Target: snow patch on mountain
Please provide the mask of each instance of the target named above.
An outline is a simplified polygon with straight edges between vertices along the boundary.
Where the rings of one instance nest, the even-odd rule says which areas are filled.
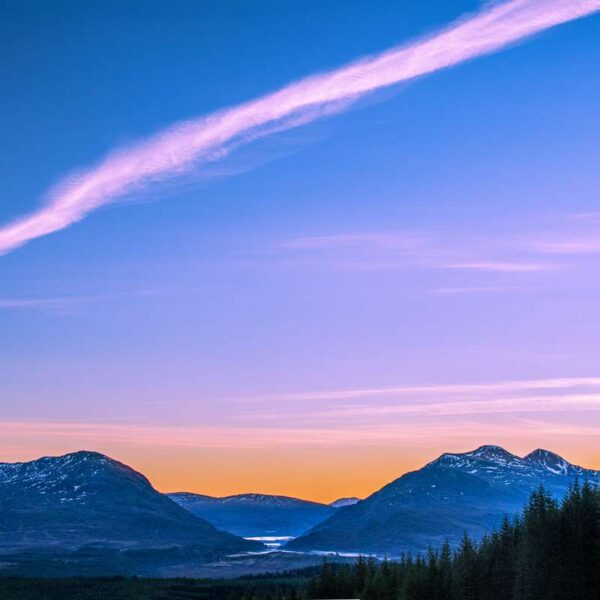
[[[336,508],[340,508],[353,505],[359,502],[361,498],[353,497],[342,497],[330,503],[329,506]]]

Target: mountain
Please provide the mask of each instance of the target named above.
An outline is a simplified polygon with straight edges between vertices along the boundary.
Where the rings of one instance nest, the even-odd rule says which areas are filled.
[[[295,537],[304,533],[334,513],[335,509],[327,505],[300,499],[284,496],[257,494],[245,494],[222,497],[214,497],[184,492],[169,494],[170,498],[197,516],[204,519],[219,529],[244,537]]]
[[[573,465],[554,453],[539,449],[521,458],[497,446],[483,446],[470,452],[457,454],[447,453],[417,471],[407,473],[359,503],[339,509],[329,518],[304,535],[288,543],[285,549],[298,550],[344,551],[396,555],[404,551],[424,551],[429,546],[439,547],[446,538],[455,546],[466,532],[477,539],[499,525],[504,515],[513,515],[522,509],[532,491],[542,484],[556,496],[562,496],[574,479],[600,481],[600,472]]]
[[[336,500],[330,503],[329,502],[329,506],[336,508],[340,508],[353,505],[360,501],[360,498],[354,497],[344,497]]]
[[[145,552],[152,550],[186,549],[196,555],[212,555],[256,549],[262,546],[218,530],[212,525],[188,512],[164,495],[155,490],[144,476],[124,464],[98,453],[82,451],[57,457],[47,457],[24,463],[0,463],[0,554],[4,565],[8,555],[22,553],[30,556],[39,553],[76,553],[93,548],[105,552]]]

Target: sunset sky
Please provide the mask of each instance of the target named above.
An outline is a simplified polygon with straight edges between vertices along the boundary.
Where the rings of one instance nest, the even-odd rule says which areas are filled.
[[[326,501],[349,495],[364,496],[446,451],[465,451],[483,444],[499,444],[520,455],[542,446],[586,467],[600,469],[600,37],[600,0],[519,0],[491,3],[458,0],[340,1],[60,1],[0,0],[0,108],[2,201],[0,211],[0,461],[14,461],[84,449],[101,451],[144,472],[160,491],[191,491],[219,495],[248,492],[278,493]]]

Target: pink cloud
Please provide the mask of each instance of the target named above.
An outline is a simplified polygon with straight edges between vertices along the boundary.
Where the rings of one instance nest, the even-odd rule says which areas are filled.
[[[295,127],[327,115],[345,110],[355,101],[368,93],[453,66],[500,49],[549,28],[590,14],[600,9],[600,0],[513,0],[500,4],[496,4],[471,18],[463,20],[439,33],[327,73],[307,78],[261,98],[194,120],[178,123],[150,138],[129,147],[116,150],[98,164],[67,177],[48,194],[46,204],[36,212],[0,228],[0,254],[11,251],[33,239],[58,231],[84,218],[87,214],[128,194],[156,182],[188,172],[201,163],[213,162],[228,154],[232,148],[278,131]]]
[[[600,253],[600,236],[593,238],[564,239],[556,240],[541,241],[533,243],[533,249],[541,253],[563,255],[592,254]]]
[[[526,273],[553,270],[555,266],[547,263],[533,262],[522,262],[516,261],[512,262],[498,261],[475,261],[473,262],[453,263],[441,266],[443,268],[461,270],[469,270],[495,272],[518,273]]]

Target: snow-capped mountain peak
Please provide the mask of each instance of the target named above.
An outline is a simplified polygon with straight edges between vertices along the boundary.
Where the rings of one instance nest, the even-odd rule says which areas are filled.
[[[330,503],[329,506],[336,508],[340,508],[353,505],[360,501],[360,498],[354,497],[344,497],[336,500]]]
[[[459,544],[465,531],[477,539],[499,525],[505,516],[518,513],[528,500],[532,492],[543,485],[545,490],[560,500],[577,479],[594,483],[600,482],[600,472],[572,465],[559,456],[544,450],[537,450],[522,458],[509,452],[498,446],[486,445],[467,452],[444,454],[420,469],[406,473],[348,510],[338,510],[330,517],[303,536],[288,543],[286,547],[291,550],[306,549],[346,552],[390,554],[410,551],[420,552],[446,538],[452,544]]]
[[[523,457],[515,455],[498,446],[485,445],[464,453],[447,453],[428,464],[426,468],[431,469],[448,468],[465,472],[472,475],[485,476],[509,486],[524,484],[528,486],[531,481],[538,481],[548,486],[551,490],[557,486],[562,488],[566,482],[571,481],[578,477],[598,481],[600,475],[598,471],[586,469],[570,463],[555,453],[542,449],[538,449]]]
[[[98,452],[88,451],[78,451],[57,457],[47,456],[29,462],[7,463],[0,463],[0,485],[5,491],[15,486],[22,491],[28,489],[49,499],[53,497],[63,502],[84,503],[101,488],[105,487],[108,483],[123,477],[147,487],[151,487],[147,479],[142,475],[129,467]]]
[[[560,474],[567,475],[575,467],[569,463],[563,458],[553,452],[543,449],[537,449],[524,457],[524,460],[542,467],[554,474]]]
[[[470,452],[465,453],[466,456],[487,460],[506,463],[519,457],[517,457],[500,446],[492,445],[483,445]]]
[[[460,453],[446,453],[441,456],[427,465],[429,467],[437,467],[442,466],[460,469],[483,470],[492,470],[503,469],[509,467],[519,468],[523,467],[523,460],[519,457],[498,446],[492,445],[483,445],[471,451]]]

